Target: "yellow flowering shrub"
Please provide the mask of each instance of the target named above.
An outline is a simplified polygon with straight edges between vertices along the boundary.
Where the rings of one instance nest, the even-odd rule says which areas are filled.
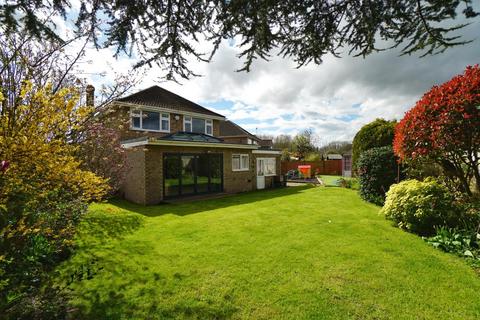
[[[14,190],[18,192],[37,192],[38,199],[42,198],[44,193],[49,191],[53,188],[60,186],[79,196],[85,201],[100,200],[107,191],[108,187],[104,180],[90,172],[81,170],[79,161],[74,156],[76,146],[69,143],[69,135],[75,130],[80,130],[84,120],[93,110],[89,107],[77,106],[78,96],[74,89],[62,89],[54,94],[49,93],[51,88],[47,87],[34,91],[28,82],[23,88],[21,95],[21,101],[13,108],[9,108],[3,112],[0,118],[0,161],[8,161],[9,167],[3,173],[2,178],[3,182],[0,197],[0,204],[5,194]],[[2,102],[6,99],[2,94],[0,98]]]
[[[53,286],[50,272],[55,265],[67,257],[71,247],[76,227],[82,214],[86,213],[86,204],[91,201],[100,200],[108,191],[107,181],[91,172],[83,169],[80,162],[76,157],[77,146],[72,141],[72,136],[82,132],[84,122],[92,113],[92,108],[78,105],[78,95],[75,89],[67,88],[52,93],[52,87],[35,88],[29,83],[24,83],[19,97],[13,98],[0,87],[0,313],[10,318],[29,318],[34,314],[42,314],[42,318],[62,318],[67,306],[63,295]],[[43,310],[41,306],[49,306]]]

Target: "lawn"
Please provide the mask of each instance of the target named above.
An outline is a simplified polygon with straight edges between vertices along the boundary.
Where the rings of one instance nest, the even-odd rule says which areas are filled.
[[[325,186],[338,186],[338,180],[342,178],[342,176],[334,175],[322,175],[321,174],[320,179],[324,182]]]
[[[74,285],[74,302],[86,319],[221,319],[225,318],[246,319],[480,319],[480,278],[463,260],[435,249],[418,237],[395,228],[377,213],[379,208],[361,201],[354,191],[341,188],[295,187],[275,190],[254,192],[201,202],[143,207],[120,201],[107,204],[93,204],[82,226],[76,255],[62,268],[64,274],[95,261],[90,268],[97,271],[93,278]]]

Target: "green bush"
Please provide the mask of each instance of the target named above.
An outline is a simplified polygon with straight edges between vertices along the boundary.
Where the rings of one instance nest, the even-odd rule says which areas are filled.
[[[87,209],[87,205],[82,201],[73,197],[69,193],[62,191],[53,191],[47,193],[40,203],[31,199],[34,195],[18,193],[10,195],[9,201],[4,205],[0,205],[0,225],[4,233],[0,240],[0,313],[7,319],[61,319],[66,318],[68,311],[68,290],[55,284],[55,267],[68,258],[73,248],[73,239],[77,225]]]
[[[319,153],[313,152],[312,153],[308,153],[305,157],[305,161],[320,161],[321,159],[321,155]]]
[[[389,121],[379,118],[372,122],[365,125],[358,131],[353,140],[352,151],[352,165],[355,172],[358,167],[357,165],[362,153],[370,149],[375,148],[386,146],[392,146],[394,135],[394,129],[397,121]]]
[[[398,165],[391,146],[385,146],[387,147],[373,148],[362,153],[357,165],[358,171],[358,176],[360,188],[359,191],[361,197],[365,200],[378,205],[383,205],[386,193],[389,189],[391,185],[397,182],[398,169]]]
[[[424,181],[412,180],[406,180],[392,186],[388,192],[385,204],[381,211],[387,218],[393,220],[399,227],[421,235],[434,235],[436,227],[447,226],[453,228],[463,226],[466,221],[465,212],[455,204],[454,196],[449,189],[435,180],[428,179]]]
[[[466,258],[472,259],[476,266],[480,264],[480,234],[477,230],[471,231],[461,230],[445,227],[436,228],[436,233],[434,236],[427,238],[423,238],[431,245],[446,252],[453,253]]]
[[[359,188],[359,186],[358,179],[354,178],[340,178],[338,181],[339,186],[345,188],[349,189],[358,190]]]

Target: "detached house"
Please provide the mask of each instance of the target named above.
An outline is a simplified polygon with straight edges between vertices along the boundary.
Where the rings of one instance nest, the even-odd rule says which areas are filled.
[[[112,102],[112,111],[117,117],[126,119],[121,134],[123,142],[122,146],[127,149],[129,169],[122,191],[125,198],[133,202],[143,204],[155,204],[168,199],[210,193],[235,193],[272,187],[281,183],[280,168],[280,153],[269,146],[262,146],[265,142],[224,118],[225,117],[162,88],[157,85]],[[224,130],[232,125],[241,131]]]

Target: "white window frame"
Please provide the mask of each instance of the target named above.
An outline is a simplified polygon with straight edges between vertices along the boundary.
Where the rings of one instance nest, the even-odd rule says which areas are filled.
[[[262,172],[263,170],[263,176],[267,177],[268,176],[276,176],[277,174],[277,163],[276,158],[256,158],[264,161],[262,162],[264,166]],[[265,169],[267,162],[272,162],[273,160],[273,166],[274,168],[273,173],[267,173],[266,168]],[[258,173],[258,169],[257,167],[257,171]],[[258,162],[257,163],[258,165]]]
[[[141,129],[142,125],[142,114],[141,110],[137,109],[131,109],[130,112],[130,129],[137,130],[143,130]],[[135,127],[134,124],[133,118],[139,118],[139,121],[140,127]]]
[[[236,172],[241,171],[249,171],[250,169],[250,163],[249,154],[232,154],[232,171]],[[234,157],[238,157],[239,161],[239,168],[237,168],[237,169],[233,167],[233,159]],[[247,159],[246,164],[247,162],[247,166],[245,167],[242,166],[243,163],[242,158],[246,158]]]
[[[205,124],[204,131],[205,134],[213,136],[213,120],[211,119],[203,118],[199,117],[195,117],[184,115],[183,120],[183,131],[187,132],[193,132],[193,121],[194,117],[196,119],[204,120]],[[190,129],[189,131],[186,129],[186,125],[188,124],[190,125]],[[208,127],[210,127],[211,133],[208,133]]]
[[[162,132],[169,133],[170,131],[170,114],[165,112],[156,111],[150,110],[145,110],[136,108],[132,108],[130,111],[130,129],[133,130],[137,131],[154,132]],[[159,130],[149,129],[144,129],[143,126],[143,111],[159,113]],[[140,127],[135,127],[133,124],[133,117],[141,119],[140,120]],[[162,129],[162,120],[168,120],[168,128],[166,129]]]
[[[213,120],[211,119],[205,119],[205,134],[207,134],[213,136]],[[208,128],[210,128],[210,133],[208,133]]]
[[[165,132],[170,132],[170,114],[168,113],[160,113],[160,131]],[[163,120],[167,120],[167,129],[162,129],[162,122]]]
[[[187,132],[192,132],[192,125],[193,127],[192,121],[192,117],[190,116],[184,116],[183,119],[183,131]],[[190,126],[190,131],[187,131],[186,128],[186,126],[187,122]],[[187,119],[188,117],[188,121]]]

